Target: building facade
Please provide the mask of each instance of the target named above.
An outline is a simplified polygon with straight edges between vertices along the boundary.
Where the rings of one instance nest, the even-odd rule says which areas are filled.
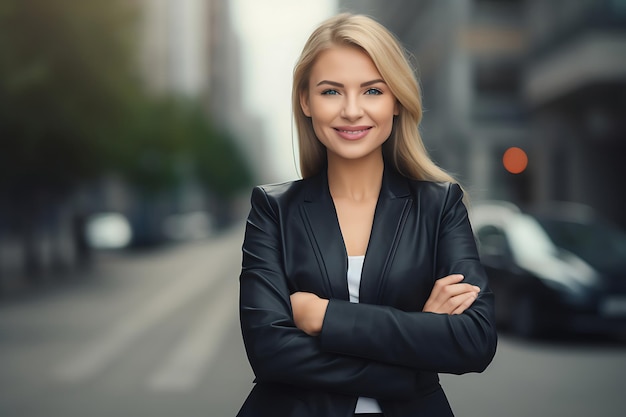
[[[203,108],[213,128],[230,140],[235,141],[251,168],[253,177],[260,175],[263,139],[250,140],[251,134],[245,128],[252,126],[251,117],[244,111],[241,90],[241,73],[239,40],[231,24],[228,0],[136,0],[137,63],[140,77],[148,93],[156,97],[174,98],[197,103]],[[127,217],[133,232],[133,245],[154,245],[171,239],[180,240],[194,239],[208,236],[214,228],[228,223],[235,214],[230,207],[235,203],[219,197],[208,187],[198,180],[196,162],[182,155],[176,162],[176,174],[181,180],[173,187],[167,187],[147,195],[114,173],[106,175],[95,184],[88,184],[83,193],[90,212],[118,212]],[[161,150],[145,148],[137,153],[138,164],[155,162],[158,170]]]
[[[522,63],[527,47],[527,42],[522,15],[522,1],[431,0],[415,1],[392,0],[382,1],[371,0],[366,2],[345,0],[340,3],[343,10],[371,15],[394,32],[404,46],[415,59],[414,65],[422,88],[424,115],[421,129],[426,146],[437,163],[457,177],[467,188],[474,199],[499,198],[514,200],[524,198],[510,183],[520,181],[503,169],[501,158],[506,149],[513,146],[525,148],[528,138],[528,130],[522,100],[520,95]]]
[[[523,204],[561,200],[586,203],[625,227],[625,199],[619,191],[623,177],[620,159],[626,152],[624,107],[626,98],[626,3],[619,0],[447,0],[406,1],[402,0],[342,0],[339,7],[343,10],[371,15],[392,30],[416,60],[416,66],[422,89],[424,106],[423,135],[428,149],[439,164],[456,175],[466,185],[474,199],[504,199]],[[510,147],[520,147],[528,154],[528,167],[520,174],[512,174],[503,169],[502,154]]]
[[[174,94],[202,101],[211,117],[213,123],[220,129],[228,131],[248,160],[255,177],[263,177],[264,139],[258,137],[260,122],[244,110],[242,91],[241,45],[231,20],[228,0],[137,0],[140,6],[141,16],[139,50],[139,63],[145,82],[152,91],[158,94]],[[258,127],[252,132],[253,125]]]
[[[562,200],[580,202],[593,207],[626,228],[626,198],[622,192],[624,175],[622,169],[623,157],[626,153],[626,118],[623,113],[626,106],[626,2],[617,0],[582,0],[575,2],[554,1],[527,0],[526,5],[527,26],[530,39],[530,45],[523,85],[523,96],[531,117],[531,138],[532,153],[537,162],[533,167],[532,187],[533,197],[537,201]]]

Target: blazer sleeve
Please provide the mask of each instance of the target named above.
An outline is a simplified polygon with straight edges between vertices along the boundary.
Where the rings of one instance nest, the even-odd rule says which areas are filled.
[[[466,208],[462,201],[463,193],[458,185],[454,184],[449,187],[440,217],[439,229],[436,241],[436,273],[439,278],[455,273],[464,274],[464,280],[480,287],[481,292],[470,308],[460,315],[453,315],[418,312],[407,312],[388,306],[354,304],[338,300],[330,300],[320,336],[322,347],[325,351],[382,361],[387,363],[410,367],[418,370],[459,374],[469,372],[482,372],[492,360],[495,353],[497,341],[494,314],[494,297],[488,286],[486,274],[480,263]]]
[[[258,382],[277,382],[353,395],[362,395],[380,398],[397,398],[410,395],[416,386],[415,372],[401,367],[360,358],[322,351],[318,337],[310,337],[296,327],[293,321],[290,300],[290,294],[282,266],[281,234],[276,212],[265,191],[257,186],[252,193],[252,206],[247,222],[243,248],[243,259],[240,277],[240,319],[243,338],[249,361]],[[381,379],[387,383],[380,384]]]

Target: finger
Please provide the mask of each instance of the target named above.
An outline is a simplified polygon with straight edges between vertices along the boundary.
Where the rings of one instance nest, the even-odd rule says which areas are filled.
[[[441,278],[437,279],[435,282],[435,286],[445,286],[461,282],[464,278],[465,277],[461,274],[454,274]]]
[[[473,304],[477,297],[477,292],[473,292],[468,294],[464,294],[456,297],[457,299],[458,305],[450,314],[454,315],[461,314],[469,308]]]
[[[479,289],[473,285],[464,283],[460,283],[458,284],[452,284],[433,290],[432,296],[435,301],[442,304],[446,302],[451,298],[467,293],[478,293]]]
[[[436,280],[431,291],[431,297],[434,298],[438,297],[440,293],[444,292],[445,294],[447,286],[453,285],[459,283],[464,279],[463,275],[459,274],[453,274]]]
[[[444,304],[443,308],[447,314],[452,314],[454,311],[465,303],[469,301],[473,302],[477,296],[477,292],[472,290],[470,291],[466,291],[449,298]]]
[[[439,286],[441,287],[446,286],[452,284],[460,283],[464,280],[464,275],[460,274],[452,274],[445,277],[437,279],[434,286]],[[475,286],[476,290],[480,291],[479,287]],[[471,285],[473,285],[466,282],[465,284]]]

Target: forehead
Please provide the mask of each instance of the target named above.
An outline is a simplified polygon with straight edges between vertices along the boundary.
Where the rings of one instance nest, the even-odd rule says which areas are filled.
[[[319,54],[311,70],[311,83],[315,83],[323,80],[327,80],[345,83],[352,81],[359,83],[375,79],[382,79],[381,75],[370,57],[365,51],[358,47],[354,46],[333,46]]]

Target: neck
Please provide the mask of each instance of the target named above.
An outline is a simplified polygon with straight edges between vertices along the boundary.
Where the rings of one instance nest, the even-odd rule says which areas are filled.
[[[333,198],[345,198],[353,200],[361,200],[371,198],[377,198],[382,184],[382,179],[384,168],[382,153],[374,153],[367,157],[356,160],[350,160],[339,158],[329,154],[328,157],[328,179],[330,191]]]

